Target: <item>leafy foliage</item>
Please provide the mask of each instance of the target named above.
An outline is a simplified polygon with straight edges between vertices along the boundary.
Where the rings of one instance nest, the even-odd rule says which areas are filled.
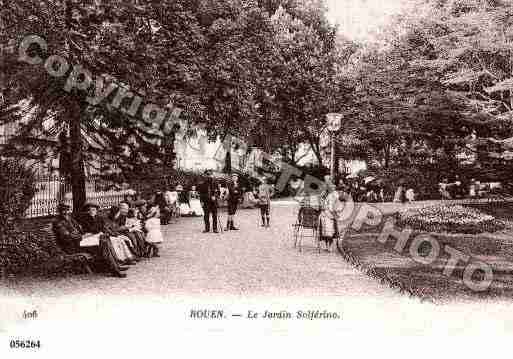
[[[347,76],[357,84],[351,106],[355,123],[353,133],[367,144],[369,163],[372,170],[395,168],[410,169],[412,173],[423,172],[426,166],[447,169],[443,175],[449,177],[471,164],[488,178],[491,171],[503,181],[511,180],[511,161],[507,160],[509,139],[513,134],[513,123],[511,115],[512,94],[508,87],[512,74],[511,57],[511,8],[505,1],[418,1],[414,12],[409,13],[386,28],[379,44],[361,47],[345,69]],[[426,182],[418,185],[425,188],[434,184]]]
[[[0,160],[0,190],[0,232],[2,232],[6,225],[6,222],[9,217],[16,218],[22,217],[29,206],[32,199],[36,192],[35,185],[35,178],[33,172],[28,168],[18,159],[9,159],[5,160]]]

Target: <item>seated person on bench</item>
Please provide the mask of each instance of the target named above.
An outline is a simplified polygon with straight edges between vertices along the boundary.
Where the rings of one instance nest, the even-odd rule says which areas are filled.
[[[143,232],[142,231],[132,231],[127,225],[127,218],[130,207],[127,203],[123,202],[117,207],[115,206],[111,208],[109,219],[112,223],[113,227],[112,229],[118,234],[128,237],[130,240],[130,247],[137,260],[139,258],[143,256],[146,250],[146,245]]]
[[[121,272],[127,268],[125,268],[120,266],[111,242],[108,236],[104,236],[101,238],[97,247],[82,248],[80,244],[83,238],[84,232],[79,223],[71,217],[71,211],[70,206],[63,204],[59,204],[57,208],[58,214],[58,218],[52,223],[52,228],[56,236],[56,240],[61,249],[68,254],[74,254],[84,252],[101,257],[106,263],[113,274],[119,277],[126,277],[126,274]]]
[[[108,237],[114,251],[116,258],[120,264],[136,264],[136,258],[130,249],[130,239],[127,237],[116,232],[113,224],[98,214],[98,205],[90,203],[85,205],[85,208],[87,212],[81,219],[80,223],[87,236],[81,243],[81,247],[88,246],[96,246],[99,238]]]

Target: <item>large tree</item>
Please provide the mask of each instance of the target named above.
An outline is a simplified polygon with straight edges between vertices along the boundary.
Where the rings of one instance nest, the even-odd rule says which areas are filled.
[[[113,83],[115,88],[133,92],[132,98],[116,104],[116,90],[104,101],[94,106],[85,97],[95,95],[95,85],[85,91],[66,89],[66,81],[73,68],[60,78],[50,76],[42,65],[34,66],[17,61],[17,54],[13,53],[2,64],[4,106],[10,109],[17,106],[19,111],[1,117],[3,123],[17,121],[17,134],[6,148],[4,155],[21,155],[42,160],[50,151],[59,151],[63,146],[55,139],[69,137],[69,170],[73,193],[74,210],[79,210],[85,200],[84,162],[91,158],[95,164],[100,156],[128,173],[136,171],[141,163],[154,162],[166,165],[173,159],[173,129],[165,122],[141,121],[142,106],[130,116],[126,112],[136,94],[147,102],[163,107],[171,102],[184,109],[185,116],[194,114],[198,107],[194,89],[202,52],[195,49],[201,46],[202,35],[193,12],[194,4],[187,1],[146,2],[130,1],[53,1],[43,2],[27,1],[6,4],[2,11],[2,42],[12,41],[17,46],[26,35],[37,35],[45,39],[48,47],[46,55],[59,55],[72,65],[79,65],[91,72],[96,86],[100,80],[105,89]]]

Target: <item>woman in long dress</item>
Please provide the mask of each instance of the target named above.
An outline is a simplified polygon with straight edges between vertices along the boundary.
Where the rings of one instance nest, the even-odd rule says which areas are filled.
[[[189,196],[189,204],[193,215],[203,217],[204,213],[199,198],[199,194],[196,189],[196,186],[192,186],[191,189]]]
[[[99,238],[104,235],[110,238],[113,248],[117,258],[121,264],[135,264],[135,257],[130,250],[127,243],[129,239],[116,233],[108,221],[107,221],[102,217],[98,215],[98,205],[93,203],[89,203],[85,205],[87,212],[81,219],[81,224],[83,229],[86,234],[85,237],[90,237],[94,236]]]
[[[339,216],[338,215],[342,205],[339,194],[336,190],[336,186],[330,183],[328,186],[328,191],[322,197],[322,210],[319,217],[320,240],[325,243],[327,252],[331,252],[331,248],[334,240],[339,235],[338,220]]]
[[[190,207],[189,191],[184,191],[184,188],[180,185],[176,186],[176,190],[178,193],[178,206],[180,214],[180,215],[189,216],[192,214],[191,205]]]
[[[145,227],[147,231],[146,240],[150,247],[150,251],[154,257],[159,257],[159,251],[158,244],[163,243],[163,238],[161,230],[160,213],[159,205],[154,202],[150,203],[150,207],[146,216]]]

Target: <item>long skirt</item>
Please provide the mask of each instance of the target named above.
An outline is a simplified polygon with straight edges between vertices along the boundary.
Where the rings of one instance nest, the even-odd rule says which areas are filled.
[[[81,242],[81,248],[85,249],[94,248],[99,248],[101,238],[109,239],[111,243],[114,254],[117,260],[121,262],[134,259],[134,257],[130,250],[129,245],[130,241],[128,237],[124,236],[108,236],[103,233],[99,233],[97,234],[85,237]]]
[[[121,262],[133,260],[134,256],[130,250],[128,245],[126,242],[130,242],[129,238],[125,236],[111,236],[110,239],[117,258]]]
[[[189,204],[187,203],[180,203],[179,206],[180,211],[180,215],[188,216],[192,214],[193,212]]]
[[[191,199],[190,202],[190,208],[192,212],[195,216],[203,216],[204,214],[204,212],[200,202],[198,199]]]
[[[146,243],[144,238],[144,234],[141,231],[135,230],[127,233],[126,236],[130,239],[130,243],[129,243],[134,254],[139,257],[143,256],[145,252]]]
[[[151,218],[146,221],[145,226],[148,232],[146,236],[146,242],[154,244],[161,243],[163,242],[163,238],[161,230],[160,221],[160,219],[156,218]]]
[[[334,237],[338,236],[338,227],[337,216],[333,215],[330,211],[322,211],[319,217],[319,233],[321,240],[328,241],[332,241]]]

